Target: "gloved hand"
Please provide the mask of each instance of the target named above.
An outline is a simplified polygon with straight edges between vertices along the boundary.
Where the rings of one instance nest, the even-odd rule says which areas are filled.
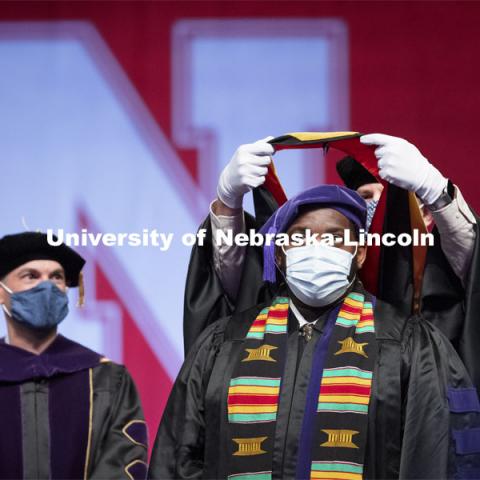
[[[221,173],[217,189],[217,196],[224,204],[233,209],[242,207],[243,195],[250,190],[263,184],[268,170],[268,166],[272,160],[271,156],[274,152],[274,147],[267,142],[275,137],[270,136],[254,143],[241,145],[236,151],[230,161]]]
[[[367,145],[379,145],[375,150],[375,155],[378,161],[379,173],[380,177],[390,183],[407,190],[414,191],[423,202],[428,206],[437,200],[448,183],[448,181],[421,153],[415,146],[404,139],[382,134],[370,134],[361,136],[360,142]]]

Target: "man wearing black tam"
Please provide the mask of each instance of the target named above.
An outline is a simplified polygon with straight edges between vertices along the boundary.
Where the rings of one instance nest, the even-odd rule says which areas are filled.
[[[7,324],[7,337],[0,340],[0,423],[2,430],[0,437],[0,479],[140,479],[146,477],[147,445],[146,427],[139,398],[132,380],[125,368],[57,333],[57,326],[68,314],[67,288],[80,286],[79,303],[83,303],[83,284],[81,271],[85,263],[83,258],[64,244],[57,246],[48,245],[46,234],[32,232],[4,236],[0,240],[0,302]]]
[[[158,431],[150,465],[149,479],[191,478],[222,478],[248,480],[292,479],[329,479],[360,480],[364,478],[480,478],[480,402],[463,364],[448,340],[433,325],[416,314],[412,315],[374,297],[365,290],[357,275],[366,258],[366,247],[347,243],[346,231],[354,241],[366,222],[366,202],[355,192],[344,187],[330,185],[312,188],[290,199],[271,216],[262,229],[262,233],[300,235],[300,245],[264,246],[264,279],[278,287],[272,300],[220,319],[205,329],[192,347],[174,385]],[[328,234],[333,243],[306,241],[308,231],[321,237]]]

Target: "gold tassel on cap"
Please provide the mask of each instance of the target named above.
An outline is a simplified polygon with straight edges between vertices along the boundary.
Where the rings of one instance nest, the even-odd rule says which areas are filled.
[[[83,272],[79,272],[78,284],[79,290],[78,294],[78,298],[77,307],[83,307],[85,302],[85,292],[84,283]]]

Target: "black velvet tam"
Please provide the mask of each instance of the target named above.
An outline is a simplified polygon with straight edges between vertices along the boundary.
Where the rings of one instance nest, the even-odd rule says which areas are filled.
[[[374,176],[364,167],[351,156],[345,157],[336,164],[336,168],[337,172],[347,187],[353,190],[356,190],[363,185],[371,183],[377,183],[380,181]]]
[[[79,282],[79,275],[86,261],[75,251],[64,244],[57,246],[53,246],[48,243],[46,234],[38,232],[24,232],[22,233],[7,235],[0,239],[0,278],[2,278],[10,272],[20,266],[30,261],[43,259],[54,260],[60,263],[65,271],[67,285],[74,287],[78,286]]]

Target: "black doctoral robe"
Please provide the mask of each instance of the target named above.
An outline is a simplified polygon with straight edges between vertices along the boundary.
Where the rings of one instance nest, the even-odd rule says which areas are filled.
[[[133,382],[125,367],[114,363],[94,352],[58,334],[52,344],[39,356],[0,341],[0,423],[2,430],[0,437],[0,479],[141,479],[146,477],[147,467],[147,432],[140,401]]]
[[[417,315],[406,315],[389,304],[378,300],[375,309],[375,327],[378,347],[369,409],[367,447],[365,462],[365,478],[403,478],[428,479],[455,478],[480,478],[480,407],[477,394],[463,364],[447,338],[429,321]],[[149,479],[191,478],[226,478],[230,439],[227,434],[227,398],[229,382],[239,357],[243,353],[246,333],[259,311],[271,302],[223,318],[206,327],[190,350],[173,388],[158,431],[150,464]],[[312,338],[299,356],[298,323],[290,311],[287,350],[275,431],[272,479],[295,478],[298,445],[314,346],[322,335],[321,326],[317,325]]]
[[[438,327],[451,342],[465,365],[476,388],[480,392],[480,364],[478,353],[480,342],[480,236],[479,228],[480,218],[474,213],[477,222],[475,226],[476,240],[467,284],[465,288],[452,269],[441,247],[441,239],[436,227],[433,232],[435,239],[434,246],[428,247],[423,274],[420,302],[422,316]],[[204,246],[194,246],[191,254],[186,285],[184,307],[184,345],[186,354],[205,327],[220,317],[230,315],[237,311],[243,311],[259,303],[271,301],[274,288],[262,281],[263,263],[263,251],[261,247],[247,246],[242,276],[237,298],[233,300],[228,297],[214,269],[213,260],[210,216],[199,226],[207,231]],[[381,248],[377,279],[377,298],[393,305],[405,314],[411,313],[413,300],[413,273],[412,248],[395,246]],[[411,231],[410,216],[406,192],[389,184],[386,211],[381,232],[398,234]],[[250,228],[257,232],[277,206],[270,192],[261,186],[253,191],[255,203],[255,218],[245,212],[247,232]]]

